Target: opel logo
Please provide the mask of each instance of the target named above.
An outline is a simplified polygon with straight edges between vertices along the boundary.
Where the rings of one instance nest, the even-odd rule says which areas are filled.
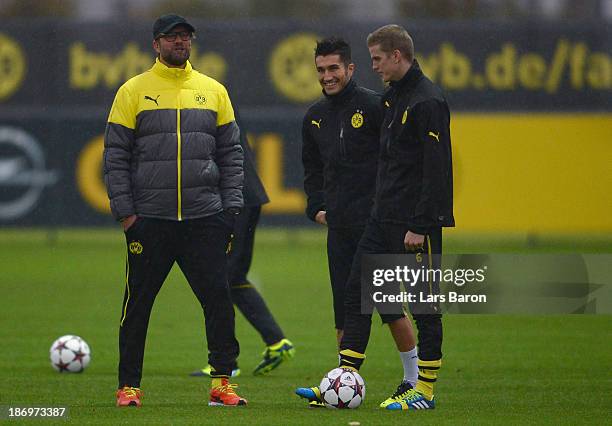
[[[0,220],[7,220],[19,218],[31,212],[38,202],[45,187],[55,184],[58,180],[58,172],[46,170],[44,154],[35,138],[21,129],[5,126],[0,126]]]

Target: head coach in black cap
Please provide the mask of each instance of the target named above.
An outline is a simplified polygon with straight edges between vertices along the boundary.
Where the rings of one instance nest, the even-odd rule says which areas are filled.
[[[187,21],[184,17],[173,14],[160,16],[153,25],[153,47],[157,53],[161,62],[168,66],[184,68],[190,56],[191,46],[191,42],[195,37],[195,27]],[[162,44],[161,39],[166,42]]]
[[[126,240],[127,260],[124,296],[120,319],[117,405],[121,407],[141,406],[142,392],[140,388],[147,330],[154,301],[173,265],[177,263],[202,307],[212,379],[209,405],[231,406],[246,405],[247,401],[236,394],[235,385],[229,383],[229,377],[236,368],[239,345],[235,337],[235,318],[228,284],[227,253],[235,220],[243,205],[243,151],[232,105],[226,89],[221,83],[193,69],[189,59],[195,28],[183,16],[163,15],[153,25],[153,46],[157,57],[151,69],[131,78],[119,88],[109,115],[104,142],[104,175],[113,215],[122,225]]]

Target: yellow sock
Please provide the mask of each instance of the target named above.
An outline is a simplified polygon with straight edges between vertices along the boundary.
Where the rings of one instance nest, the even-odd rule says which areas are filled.
[[[213,377],[212,380],[212,388],[217,387],[222,385],[222,382],[225,377]]]
[[[366,357],[365,354],[360,353],[349,349],[344,349],[339,352],[339,368],[350,368],[358,371]]]
[[[418,366],[419,372],[416,387],[417,391],[425,396],[428,400],[432,400],[434,396],[434,386],[437,379],[437,375],[441,365],[441,359],[430,361],[418,360]]]

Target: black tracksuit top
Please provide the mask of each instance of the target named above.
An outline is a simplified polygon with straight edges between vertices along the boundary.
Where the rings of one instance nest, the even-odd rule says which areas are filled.
[[[381,96],[373,91],[360,87],[352,79],[339,94],[330,96],[326,95],[310,107],[303,120],[302,133],[302,159],[305,171],[304,186],[307,197],[306,215],[313,221],[318,211],[325,210],[328,227],[352,227],[365,225],[371,213],[376,183],[376,175],[382,117]]]
[[[383,97],[384,119],[381,129],[381,140],[376,193],[373,215],[380,222],[405,224],[412,231],[422,235],[432,228],[454,226],[453,207],[453,183],[450,132],[450,112],[445,98],[440,88],[434,84],[423,74],[416,60],[401,81],[393,82]]]

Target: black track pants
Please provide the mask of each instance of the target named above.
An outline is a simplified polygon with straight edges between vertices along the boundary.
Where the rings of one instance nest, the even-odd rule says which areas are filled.
[[[247,277],[251,264],[253,253],[255,233],[261,210],[260,206],[245,207],[236,220],[231,250],[229,254],[229,283],[233,302],[249,322],[257,331],[267,346],[277,343],[284,338],[284,334],[271,313],[261,295]]]
[[[126,269],[126,285],[120,323],[119,340],[120,359],[119,366],[119,387],[127,386],[140,387],[146,334],[150,315],[155,298],[174,263],[177,262],[203,309],[209,354],[209,361],[218,375],[230,375],[239,352],[239,346],[234,334],[234,312],[227,283],[227,250],[234,219],[222,212],[213,216],[180,222],[147,218],[138,218],[125,234],[128,251]]]

